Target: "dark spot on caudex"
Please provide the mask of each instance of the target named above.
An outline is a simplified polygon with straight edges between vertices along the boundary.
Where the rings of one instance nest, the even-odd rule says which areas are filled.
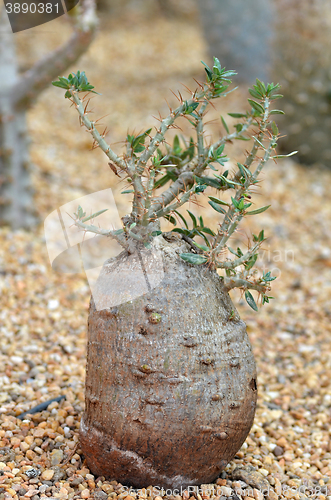
[[[141,326],[138,331],[139,334],[143,335],[147,335],[148,333],[147,329]]]
[[[204,357],[200,359],[200,362],[203,364],[209,366],[207,365],[212,365],[214,363],[214,359],[208,357]]]
[[[250,382],[249,387],[250,385],[250,387],[254,392],[257,391],[257,385],[256,380],[254,377]]]
[[[239,358],[237,357],[235,357],[231,359],[229,363],[230,367],[238,367],[239,369],[240,365]]]

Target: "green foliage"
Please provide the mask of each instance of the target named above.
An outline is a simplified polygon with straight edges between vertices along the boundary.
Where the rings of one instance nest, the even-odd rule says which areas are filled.
[[[151,132],[153,128],[150,128],[143,133],[136,136],[127,134],[127,140],[128,144],[130,144],[133,154],[136,153],[140,153],[145,150],[145,142],[148,136]]]
[[[52,82],[52,85],[60,88],[68,90],[65,94],[65,98],[71,98],[72,95],[69,89],[75,90],[79,92],[91,92],[100,95],[92,89],[94,88],[88,81],[86,76],[84,72],[77,71],[77,73],[69,74],[68,78],[63,77],[59,77],[58,81]]]
[[[206,265],[224,270],[223,282],[227,289],[238,287],[244,291],[247,303],[252,309],[257,310],[257,304],[249,289],[254,290],[260,295],[262,304],[268,303],[271,298],[267,293],[274,278],[267,272],[257,278],[256,265],[261,244],[265,241],[264,229],[257,236],[252,234],[252,240],[245,252],[240,248],[232,249],[229,242],[244,217],[264,213],[271,205],[250,209],[253,203],[252,198],[258,182],[258,177],[269,158],[280,158],[274,151],[279,135],[278,127],[270,117],[284,112],[278,109],[271,109],[272,102],[280,98],[279,84],[264,83],[259,80],[249,90],[249,111],[228,113],[237,122],[231,127],[221,115],[221,121],[225,134],[213,143],[206,143],[204,132],[204,118],[211,100],[226,96],[230,91],[231,80],[235,73],[222,67],[218,59],[214,58],[212,68],[203,63],[207,79],[185,100],[178,94],[179,106],[171,110],[168,116],[161,119],[159,126],[154,133],[151,128],[137,135],[128,134],[126,140],[126,155],[117,156],[97,129],[96,122],[91,122],[88,117],[87,105],[83,105],[85,98],[80,99],[78,92],[95,92],[84,72],[71,73],[68,78],[61,77],[52,84],[65,90],[65,97],[70,97],[77,109],[81,122],[91,134],[95,143],[104,151],[111,163],[113,173],[125,179],[130,186],[121,193],[132,195],[132,211],[121,231],[100,230],[95,226],[84,226],[84,223],[100,215],[103,211],[87,216],[80,206],[75,214],[75,224],[84,229],[113,237],[125,248],[129,248],[129,242],[151,248],[152,240],[163,232],[155,227],[158,219],[165,219],[174,226],[173,232],[181,234],[195,250],[180,255],[183,260],[193,265]],[[216,231],[205,224],[203,218],[188,210],[185,215],[178,209],[190,201],[196,202],[207,193],[209,206],[215,211],[218,222]],[[251,141],[251,147],[242,163],[238,162],[235,171],[224,168],[229,159],[226,152],[227,144],[235,140]],[[187,119],[194,129],[193,137],[187,138],[176,134],[170,143],[166,135],[171,128],[181,129],[175,122],[180,119]],[[224,191],[230,191],[229,201],[222,200]],[[217,195],[210,195],[210,188],[217,191]],[[235,257],[229,259],[228,252]]]

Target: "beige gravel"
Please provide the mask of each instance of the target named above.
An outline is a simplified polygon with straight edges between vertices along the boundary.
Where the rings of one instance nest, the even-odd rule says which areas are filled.
[[[240,499],[255,500],[286,498],[304,499],[308,496],[331,500],[331,389],[331,250],[331,203],[329,193],[331,172],[304,167],[290,160],[268,165],[256,199],[257,206],[273,203],[271,209],[245,223],[237,238],[244,242],[247,235],[264,227],[268,239],[258,262],[260,269],[267,267],[280,276],[273,285],[274,300],[256,314],[242,301],[239,291],[232,295],[246,323],[258,365],[259,397],[255,423],[244,445],[214,485],[204,485],[200,490],[171,497],[158,490],[127,491],[117,482],[94,477],[86,467],[77,442],[80,417],[84,406],[84,384],[86,329],[89,288],[84,274],[68,275],[54,273],[50,268],[46,251],[42,225],[31,233],[1,229],[0,268],[0,285],[2,304],[0,316],[0,499],[87,498],[161,499],[165,496],[174,500]],[[156,17],[132,19],[128,16],[126,21],[104,20],[98,39],[79,65],[103,96],[94,99],[95,115],[111,114],[102,121],[110,127],[109,139],[113,144],[123,139],[128,129],[137,131],[148,128],[158,110],[166,112],[165,97],[173,103],[169,88],[177,89],[180,81],[192,86],[192,76],[203,78],[199,59],[206,58],[205,47],[197,25],[183,16],[179,20]],[[34,166],[35,203],[42,219],[59,206],[80,196],[111,185],[116,196],[123,187],[111,174],[100,152],[88,153],[90,138],[79,128],[76,115],[61,96],[61,91],[52,88],[43,94],[28,116],[32,140],[31,153]],[[68,33],[66,26],[54,20],[54,30],[43,34],[34,30],[17,35],[22,55],[29,61],[54,45]],[[53,403],[44,411],[20,421],[16,416],[41,402],[63,394],[67,398],[60,403]],[[244,109],[243,91],[239,90],[222,103],[222,113]],[[123,196],[117,204],[123,216],[129,204]],[[234,148],[234,161],[240,160],[241,143]],[[207,219],[215,224],[214,213],[208,212]],[[209,134],[217,134],[217,126],[210,126]]]

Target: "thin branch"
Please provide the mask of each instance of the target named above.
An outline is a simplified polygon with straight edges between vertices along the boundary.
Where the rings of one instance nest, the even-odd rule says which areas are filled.
[[[88,225],[84,223],[78,219],[77,218],[74,222],[75,225],[86,232],[90,232],[95,234],[102,235],[109,237],[116,240],[121,246],[127,250],[128,250],[129,246],[124,235],[126,233],[119,234],[121,235],[116,234],[116,231],[108,230],[100,228],[94,225]]]
[[[262,241],[257,243],[256,243],[251,249],[239,258],[228,261],[225,261],[221,262],[216,260],[216,267],[219,268],[232,270],[241,265],[245,263],[257,252],[259,248],[262,243]]]
[[[194,180],[192,172],[185,172],[180,175],[176,181],[171,184],[171,186],[158,197],[154,199],[149,212],[149,217],[152,217],[153,213],[157,212],[164,207],[165,207],[175,199],[181,192],[185,192],[187,189],[187,187],[191,187],[194,182]]]
[[[82,122],[86,128],[91,134],[93,138],[98,144],[102,150],[113,163],[126,172],[130,175],[131,173],[126,163],[112,151],[110,147],[98,131],[95,126],[94,122],[90,121],[85,112],[84,107],[82,101],[78,95],[78,92],[72,89],[70,91],[78,112]]]
[[[224,286],[226,289],[228,291],[234,288],[252,289],[258,291],[258,292],[264,294],[271,288],[267,286],[259,283],[257,283],[251,282],[247,280],[240,277],[234,276],[232,277],[224,277],[223,280]]]
[[[176,210],[184,204],[189,201],[191,195],[194,194],[194,188],[192,188],[187,191],[174,203],[165,207],[165,208],[158,210],[155,215],[157,218],[164,217],[164,216],[169,214],[173,211]]]

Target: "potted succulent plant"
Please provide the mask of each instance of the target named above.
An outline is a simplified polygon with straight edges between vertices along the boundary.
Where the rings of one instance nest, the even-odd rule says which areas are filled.
[[[270,282],[274,279],[268,271],[260,276],[254,267],[260,247],[265,240],[264,231],[254,236],[247,250],[231,248],[231,239],[242,219],[265,211],[269,206],[253,207],[252,195],[262,169],[270,158],[279,158],[274,151],[279,132],[271,116],[281,112],[270,108],[272,101],[279,98],[279,84],[265,84],[257,80],[250,92],[250,112],[229,114],[238,120],[232,133],[222,117],[226,133],[214,143],[206,144],[204,136],[204,117],[212,100],[227,95],[234,71],[226,71],[215,57],[212,68],[205,65],[206,79],[185,101],[179,93],[179,105],[161,120],[155,133],[150,129],[141,134],[127,136],[125,153],[120,157],[113,151],[88,115],[88,93],[95,91],[82,71],[52,83],[65,90],[65,95],[77,110],[82,125],[90,132],[95,144],[103,150],[114,173],[126,180],[132,193],[132,212],[122,219],[123,228],[115,230],[103,229],[90,222],[101,212],[88,216],[80,206],[73,217],[75,225],[83,231],[95,233],[114,240],[123,248],[121,253],[105,262],[91,298],[88,325],[88,350],[85,411],[82,417],[80,436],[81,449],[92,472],[138,487],[151,484],[173,488],[209,482],[216,478],[242,445],[253,423],[257,395],[256,368],[245,326],[230,298],[229,291],[237,286],[242,290],[249,306],[257,311],[257,301],[250,292],[256,293],[263,304],[269,301]],[[207,195],[219,221],[216,229],[206,226],[202,217],[180,209],[187,203]],[[251,146],[243,163],[238,163],[234,172],[226,169],[226,145],[236,139],[251,140]],[[166,133],[181,119],[188,119],[196,136],[187,140],[175,137],[171,147],[165,140]],[[174,225],[173,231],[163,233],[160,222],[163,218]]]

